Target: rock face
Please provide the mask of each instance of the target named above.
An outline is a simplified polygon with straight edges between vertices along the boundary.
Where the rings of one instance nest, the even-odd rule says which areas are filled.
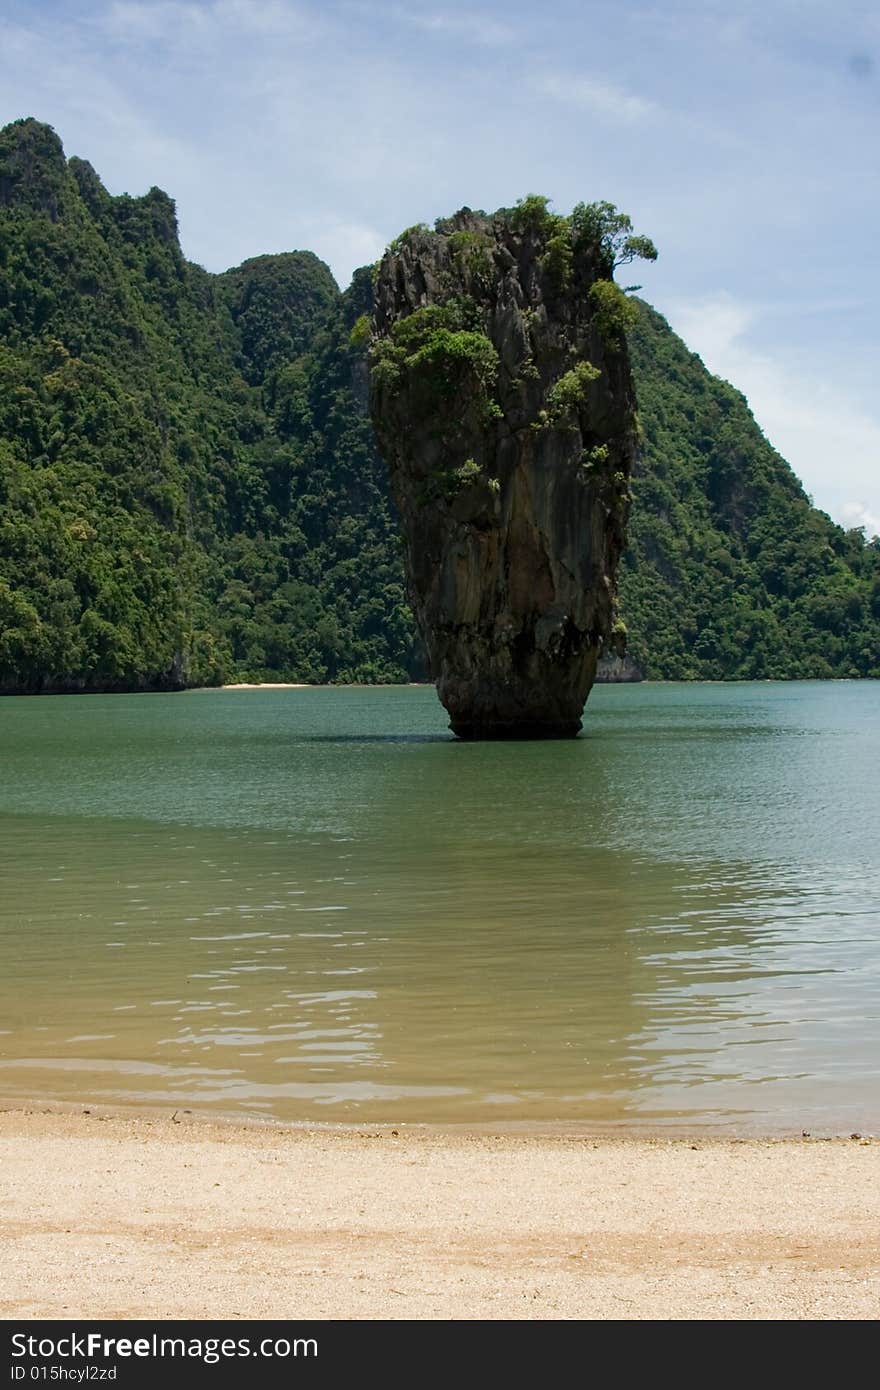
[[[450,726],[462,738],[554,738],[576,736],[602,648],[615,644],[615,574],[625,539],[630,473],[636,446],[635,401],[624,337],[630,303],[612,281],[613,251],[591,208],[563,219],[548,213],[543,199],[531,199],[490,217],[465,209],[431,230],[414,227],[388,249],[378,270],[372,326],[370,402],[372,419],[402,520],[411,598]]]
[[[638,683],[644,681],[644,673],[628,654],[621,655],[611,652],[602,654],[599,660],[594,683],[603,684]]]

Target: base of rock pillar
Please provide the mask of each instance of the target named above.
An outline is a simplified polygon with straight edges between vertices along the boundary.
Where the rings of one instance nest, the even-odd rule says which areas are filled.
[[[458,738],[467,741],[495,741],[552,740],[576,738],[583,725],[579,720],[548,722],[524,721],[498,722],[450,721],[449,727]]]

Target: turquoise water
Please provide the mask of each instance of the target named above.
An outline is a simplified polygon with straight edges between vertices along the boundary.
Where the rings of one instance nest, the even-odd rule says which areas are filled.
[[[449,736],[433,690],[422,688],[219,691],[176,695],[7,699],[0,702],[0,1096],[10,1099],[146,1105],[302,1120],[712,1128],[735,1132],[880,1131],[880,684],[848,683],[599,686],[589,701],[584,734],[574,743],[460,744]]]

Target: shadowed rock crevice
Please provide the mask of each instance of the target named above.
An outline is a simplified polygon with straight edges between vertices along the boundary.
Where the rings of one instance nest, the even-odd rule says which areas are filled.
[[[464,209],[435,228],[412,228],[388,249],[378,270],[372,326],[370,399],[373,422],[401,516],[411,597],[443,704],[455,733],[464,738],[542,738],[576,736],[601,650],[615,643],[614,601],[617,566],[624,544],[637,427],[625,332],[633,307],[612,280],[616,250],[607,205],[580,206],[569,219],[551,215],[540,198],[490,217]]]

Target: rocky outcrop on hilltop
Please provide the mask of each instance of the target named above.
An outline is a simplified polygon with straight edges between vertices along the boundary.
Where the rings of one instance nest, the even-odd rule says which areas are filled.
[[[628,236],[630,222],[607,204],[579,206],[569,219],[552,215],[543,199],[532,198],[490,217],[465,209],[430,229],[414,227],[389,248],[378,269],[372,325],[371,414],[402,520],[411,597],[441,698],[456,734],[467,739],[575,736],[601,651],[615,641],[615,574],[625,541],[631,469],[636,447],[635,401],[624,335],[633,306],[612,280],[615,261],[657,254],[645,239]]]

